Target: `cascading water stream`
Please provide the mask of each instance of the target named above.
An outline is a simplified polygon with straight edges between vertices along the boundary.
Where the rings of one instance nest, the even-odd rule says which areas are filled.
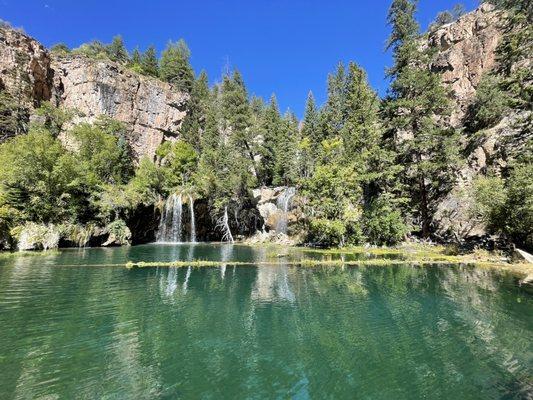
[[[276,230],[279,233],[287,234],[288,222],[288,213],[291,205],[291,201],[294,196],[296,192],[295,187],[287,187],[284,191],[277,199],[277,204],[278,208],[282,210],[282,214],[280,218],[277,223]]]
[[[182,196],[180,195],[174,194],[169,197],[165,203],[164,210],[161,217],[157,234],[157,242],[181,242],[182,218]]]
[[[190,241],[194,243],[196,242],[196,232],[195,221],[194,206],[194,202],[193,198],[190,194],[188,197],[189,198],[190,216],[191,221],[190,222]]]

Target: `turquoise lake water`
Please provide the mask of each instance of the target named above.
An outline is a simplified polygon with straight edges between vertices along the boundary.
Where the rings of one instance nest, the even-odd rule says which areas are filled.
[[[66,250],[47,255],[0,258],[0,399],[439,399],[531,399],[533,395],[533,296],[518,286],[513,276],[467,266],[428,266],[302,267],[284,262],[284,257],[265,265],[274,250],[234,245],[199,244],[195,245],[146,245],[127,248]],[[257,266],[202,268],[163,268],[129,269],[100,265],[139,261],[172,261],[180,259],[260,262]]]

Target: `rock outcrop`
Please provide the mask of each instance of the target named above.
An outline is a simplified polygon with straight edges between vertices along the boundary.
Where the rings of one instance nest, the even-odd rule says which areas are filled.
[[[44,100],[50,100],[52,96],[53,84],[53,72],[50,67],[51,61],[50,56],[45,47],[21,31],[3,27],[0,31],[0,88],[7,91],[18,98],[16,99],[30,106],[35,106]]]
[[[452,125],[459,127],[465,114],[475,95],[477,87],[483,75],[494,67],[495,61],[496,49],[503,35],[502,30],[499,25],[502,19],[502,12],[495,10],[494,6],[484,3],[474,11],[461,17],[457,21],[443,26],[428,34],[428,45],[439,52],[432,65],[432,69],[441,73],[443,82],[450,89],[454,105],[450,121]]]
[[[74,122],[91,122],[101,115],[105,115],[122,122],[127,130],[127,138],[137,159],[143,156],[153,157],[158,146],[165,140],[175,140],[179,135],[179,131],[187,111],[188,95],[179,91],[171,85],[157,79],[143,76],[108,60],[92,60],[79,55],[71,55],[54,58],[42,44],[20,31],[5,27],[0,29],[0,89],[9,92],[28,108],[29,113],[43,101],[52,101],[56,106],[75,109],[81,114]]]
[[[55,72],[54,87],[58,106],[79,110],[83,116],[73,122],[91,122],[101,115],[106,115],[124,123],[128,130],[128,139],[137,159],[143,156],[153,157],[157,148],[165,139],[172,140],[178,136],[181,125],[186,115],[188,95],[180,92],[169,84],[153,78],[142,76],[110,61],[94,61],[82,56],[69,56],[53,60],[52,67]]]
[[[257,204],[257,209],[264,222],[263,232],[270,231],[276,231],[276,233],[287,233],[287,229],[301,218],[301,210],[298,204],[298,198],[295,194],[295,188],[279,187],[264,187],[253,190],[252,196]]]
[[[485,3],[476,10],[459,18],[456,22],[448,24],[429,34],[428,39],[429,45],[435,47],[438,53],[432,68],[442,74],[443,83],[450,89],[453,108],[450,122],[452,126],[460,128],[464,126],[468,108],[473,101],[482,76],[495,68],[497,47],[503,36],[502,22],[504,18],[503,12],[495,9],[492,5]],[[512,110],[499,121],[495,126],[473,135],[466,132],[462,137],[463,144],[466,148],[466,161],[458,172],[457,181],[454,187],[440,202],[435,211],[433,220],[435,231],[438,237],[460,240],[484,236],[488,233],[485,224],[476,218],[471,211],[473,207],[473,182],[477,176],[489,173],[498,174],[506,167],[510,154],[518,151],[527,142],[527,135],[520,134],[521,127],[532,112]]]

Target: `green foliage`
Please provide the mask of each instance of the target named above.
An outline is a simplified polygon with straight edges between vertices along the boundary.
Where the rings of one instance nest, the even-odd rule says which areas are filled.
[[[0,141],[1,141],[21,133],[25,131],[28,123],[29,118],[27,109],[21,105],[13,95],[6,91],[0,89]]]
[[[161,79],[170,83],[177,87],[180,90],[190,93],[192,89],[194,81],[194,73],[189,61],[190,55],[190,51],[183,39],[180,39],[177,43],[169,42],[166,48],[162,53],[160,63],[159,75]]]
[[[340,246],[345,244],[346,227],[344,222],[340,220],[333,220],[317,218],[310,220],[308,231],[308,240],[313,244],[327,247]]]
[[[463,4],[456,4],[451,11],[444,11],[439,13],[436,18],[434,22],[430,24],[429,31],[433,31],[444,25],[448,24],[455,21],[467,12]]]
[[[171,146],[163,145],[168,148],[163,151],[159,151],[160,154],[165,154],[162,163],[166,177],[166,185],[169,192],[175,191],[179,187],[190,183],[192,175],[195,172],[198,160],[198,155],[192,146],[186,142],[179,140],[169,145]]]
[[[496,177],[479,177],[474,183],[474,214],[483,220],[493,232],[506,234],[513,242],[530,250],[533,249],[533,164],[530,157],[524,157],[515,163],[507,180]]]
[[[126,141],[105,131],[110,130],[117,129],[118,125],[114,128],[110,126],[105,121],[100,125],[79,124],[68,133],[76,140],[78,160],[87,174],[86,178],[89,185],[96,185],[100,183],[119,184],[127,182],[132,173],[132,162]]]
[[[144,157],[141,160],[133,178],[129,183],[126,190],[131,196],[131,201],[133,205],[142,204],[146,205],[155,204],[158,200],[161,194],[165,193],[166,183],[166,175],[164,169],[159,167],[148,158]]]
[[[71,50],[66,44],[62,43],[57,43],[50,48],[50,52],[56,56],[65,56],[71,53]]]
[[[123,245],[129,245],[131,241],[131,232],[124,221],[121,219],[117,219],[112,222],[106,226],[106,230],[109,232],[110,238],[109,240],[115,241],[117,243]]]
[[[370,206],[364,211],[363,220],[364,232],[368,241],[374,244],[383,245],[393,245],[402,241],[408,232],[408,228],[399,210],[393,207],[393,201],[383,196],[371,202]]]
[[[507,189],[506,214],[507,218],[506,222],[503,226],[505,231],[518,245],[522,245],[531,251],[533,248],[533,159],[529,158],[520,162],[515,165],[507,182]]]
[[[480,219],[488,225],[494,230],[497,226],[501,226],[502,221],[499,220],[504,214],[506,199],[505,181],[499,177],[494,177],[478,176],[473,183],[473,197],[474,201],[470,211],[473,218]]]
[[[114,37],[112,43],[106,47],[106,52],[110,60],[123,64],[127,64],[130,60],[128,52],[125,47],[122,37],[119,35]]]
[[[96,60],[101,60],[108,59],[108,54],[105,45],[99,41],[95,40],[88,43],[83,44],[78,48],[73,50],[72,53],[75,54],[82,55],[88,58]]]
[[[439,75],[431,71],[428,66],[432,55],[419,49],[418,25],[414,18],[416,2],[408,0],[394,0],[389,16],[389,22],[392,26],[392,33],[389,40],[389,47],[393,49],[395,65],[389,71],[389,75],[393,80],[383,108],[389,129],[394,138],[395,149],[398,155],[397,162],[406,168],[404,179],[405,186],[408,190],[406,196],[412,198],[412,206],[420,223],[422,237],[429,237],[432,214],[436,200],[452,185],[454,178],[453,168],[457,166],[459,159],[457,132],[445,126],[444,121],[449,111],[449,101]]]
[[[35,113],[44,119],[43,124],[46,129],[56,138],[62,130],[64,125],[72,120],[79,113],[74,110],[56,107],[50,101],[45,101],[41,103],[39,108],[35,110]]]
[[[77,162],[65,150],[61,145],[47,130],[35,127],[26,135],[18,136],[0,145],[0,177],[2,197],[5,204],[21,212],[26,219],[37,221],[52,221],[57,220],[68,215],[69,210],[64,207],[66,201],[75,194],[77,185],[80,181],[82,173]]]
[[[474,101],[470,107],[468,112],[467,119],[470,130],[474,132],[483,129],[492,127],[499,122],[509,108],[509,104],[510,100],[507,94],[501,90],[498,78],[492,75],[485,75],[477,88]]]
[[[157,77],[159,76],[159,65],[156,53],[156,50],[154,46],[150,46],[141,56],[140,63],[140,69],[143,74],[148,76]]]

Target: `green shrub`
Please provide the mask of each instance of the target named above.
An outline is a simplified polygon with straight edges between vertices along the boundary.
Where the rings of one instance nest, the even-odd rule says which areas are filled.
[[[345,244],[345,239],[347,230],[345,224],[340,220],[316,219],[311,219],[309,223],[308,236],[308,241],[313,244],[327,247],[340,246]]]
[[[403,240],[405,236],[408,232],[408,228],[400,212],[393,207],[385,198],[378,198],[364,211],[363,220],[364,231],[370,243],[378,245],[393,245]]]
[[[59,228],[53,225],[49,225],[39,224],[31,222],[28,222],[22,226],[16,227],[11,230],[11,234],[17,239],[19,250],[43,250],[54,249],[58,247],[60,236]]]
[[[495,77],[491,75],[485,75],[482,79],[477,89],[474,101],[469,108],[467,116],[467,124],[470,130],[473,132],[492,127],[500,121],[509,107],[509,97],[500,87],[500,81]]]
[[[107,225],[106,229],[109,233],[109,237],[108,242],[115,242],[122,245],[129,245],[131,242],[131,232],[124,221],[120,219],[118,219]]]

